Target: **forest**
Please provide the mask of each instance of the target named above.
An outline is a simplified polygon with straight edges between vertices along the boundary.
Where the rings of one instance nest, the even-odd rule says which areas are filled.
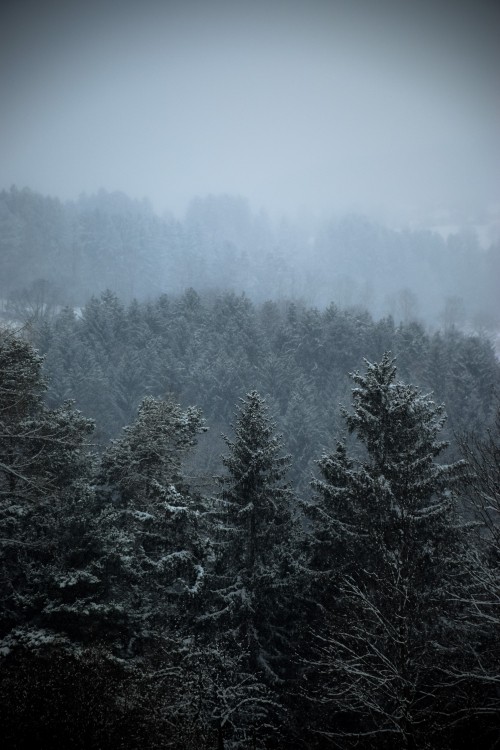
[[[3,322],[0,327],[0,660],[1,740],[11,748],[64,748],[234,750],[274,748],[408,750],[494,748],[500,732],[500,454],[500,367],[491,335],[495,322],[494,274],[499,249],[480,250],[471,235],[444,239],[429,232],[395,232],[354,216],[319,229],[301,268],[294,261],[295,228],[266,229],[266,217],[253,218],[240,200],[225,198],[194,202],[184,224],[156,217],[148,207],[108,193],[67,204],[14,188],[0,195]],[[365,247],[371,244],[378,259],[367,269]],[[325,262],[324,288],[311,292]]]
[[[211,195],[192,199],[183,217],[156,214],[147,202],[134,200],[119,192],[81,195],[77,202],[64,201],[15,187],[0,192],[0,298],[5,313],[23,317],[27,307],[34,313],[43,305],[54,308],[84,306],[92,296],[110,289],[125,302],[154,298],[164,293],[179,295],[192,286],[198,293],[231,290],[259,304],[268,300],[301,300],[305,305],[326,308],[332,300],[341,307],[363,306],[377,319],[391,314],[397,323],[416,320],[439,327],[457,326],[478,333],[499,331],[500,246],[497,239],[499,221],[475,211],[465,223],[461,214],[440,220],[457,225],[433,231],[426,225],[391,227],[359,214],[305,215],[272,221],[263,210],[255,214],[245,199],[236,195]],[[475,227],[485,228],[490,221],[486,236],[481,242]]]

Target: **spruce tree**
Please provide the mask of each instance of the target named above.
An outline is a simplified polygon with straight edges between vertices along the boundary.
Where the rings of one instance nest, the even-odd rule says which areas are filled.
[[[44,642],[74,636],[78,642],[86,635],[84,604],[99,599],[98,557],[93,557],[91,462],[87,443],[94,425],[68,403],[56,409],[47,409],[41,400],[46,386],[41,374],[42,360],[27,342],[12,333],[2,332],[0,336],[0,509],[1,568],[3,584],[0,611],[0,634],[7,652],[19,641],[37,641],[39,631]],[[82,612],[75,617],[75,611],[81,604]]]
[[[94,425],[67,403],[56,409],[48,409],[43,402],[45,384],[41,374],[42,360],[27,342],[14,333],[2,331],[0,335],[0,577],[2,582],[0,601],[0,701],[4,709],[0,730],[0,740],[7,747],[30,747],[35,736],[39,748],[112,745],[114,729],[123,718],[117,699],[125,679],[124,670],[110,658],[110,644],[117,614],[107,601],[105,577],[101,564],[100,531],[96,523],[91,460],[87,444]]]
[[[467,462],[469,470],[464,480],[465,510],[476,519],[478,529],[476,544],[468,550],[468,561],[473,578],[473,585],[470,595],[470,603],[475,630],[480,636],[479,644],[474,641],[467,642],[462,662],[456,666],[454,672],[458,679],[467,674],[480,692],[480,713],[476,720],[492,738],[498,736],[500,725],[500,644],[498,636],[500,625],[500,406],[497,401],[496,421],[483,439],[473,432],[464,433],[458,437],[460,449]]]
[[[291,676],[291,657],[293,650],[294,546],[297,530],[294,514],[294,498],[286,479],[290,458],[283,454],[283,445],[268,414],[266,402],[255,390],[241,400],[234,429],[234,439],[224,438],[229,450],[223,461],[228,473],[220,478],[221,490],[215,506],[215,566],[209,584],[211,595],[204,621],[218,643],[223,656],[219,670],[230,663],[233,674],[224,673],[218,683],[230,682],[223,694],[231,690],[236,706],[242,697],[236,699],[243,684],[247,693],[245,716],[241,717],[243,734],[239,744],[234,744],[237,735],[233,729],[227,740],[230,747],[263,747],[269,736],[275,734],[283,714],[279,696]]]
[[[309,697],[318,710],[317,732],[333,741],[368,742],[368,747],[422,747],[438,738],[444,748],[447,728],[464,712],[465,705],[454,705],[453,687],[446,680],[447,669],[459,658],[467,628],[464,608],[449,592],[466,589],[468,577],[463,561],[467,535],[456,515],[454,490],[464,471],[463,462],[447,465],[436,462],[447,446],[437,438],[444,422],[443,409],[413,386],[397,381],[395,363],[387,352],[378,364],[367,363],[366,374],[354,373],[353,411],[343,413],[349,431],[357,437],[360,453],[351,457],[345,440],[318,462],[322,478],[315,481],[316,498],[309,507],[311,588],[323,617],[316,619],[315,653],[306,657],[309,665]]]
[[[196,442],[196,435],[204,430],[204,421],[199,410],[192,407],[184,410],[170,398],[163,400],[146,397],[140,405],[136,421],[124,429],[121,437],[113,442],[103,454],[97,480],[104,544],[110,597],[118,602],[129,614],[122,647],[130,655],[143,652],[149,643],[150,654],[157,650],[159,637],[163,642],[175,632],[174,638],[178,640],[192,612],[193,600],[203,583],[205,546],[198,529],[199,508],[196,499],[182,479],[182,458]]]
[[[230,452],[222,459],[228,473],[221,478],[220,548],[218,557],[221,585],[218,593],[249,651],[251,667],[264,673],[272,680],[277,680],[284,669],[279,656],[286,647],[286,612],[290,592],[287,588],[292,570],[291,555],[296,528],[293,509],[293,494],[286,480],[290,459],[282,453],[282,443],[280,437],[274,434],[275,425],[269,418],[265,401],[256,391],[252,391],[241,401],[233,440],[224,438]]]

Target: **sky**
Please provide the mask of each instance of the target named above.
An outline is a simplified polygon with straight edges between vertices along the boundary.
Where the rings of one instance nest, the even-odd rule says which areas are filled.
[[[467,2],[440,0],[302,0],[221,0],[63,1],[3,0],[0,12],[0,188],[25,187],[66,200],[103,188],[150,200],[156,211],[182,215],[193,196],[226,193],[245,196],[254,209],[280,214],[356,211],[383,215],[454,206],[466,211],[500,203],[500,3],[472,0]]]

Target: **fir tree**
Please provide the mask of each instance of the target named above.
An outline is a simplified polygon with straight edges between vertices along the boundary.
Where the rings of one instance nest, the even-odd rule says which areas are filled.
[[[68,403],[56,409],[45,408],[42,400],[45,384],[41,376],[41,359],[28,343],[15,334],[2,332],[0,338],[0,574],[2,581],[0,603],[0,700],[5,710],[0,728],[0,738],[6,747],[29,747],[36,736],[39,748],[91,746],[92,742],[112,745],[113,728],[124,718],[116,700],[126,677],[122,666],[112,661],[109,650],[115,624],[120,615],[107,601],[105,577],[101,564],[102,549],[96,520],[92,478],[92,463],[87,443],[94,426]]]
[[[496,422],[488,431],[485,438],[481,438],[474,432],[463,433],[458,439],[461,451],[470,467],[463,484],[466,511],[476,519],[478,528],[476,544],[468,550],[468,562],[473,578],[473,586],[469,596],[471,619],[477,632],[480,636],[479,643],[471,641],[464,644],[463,661],[454,668],[455,678],[462,683],[465,673],[479,689],[481,698],[480,711],[477,720],[492,737],[498,736],[500,717],[500,645],[498,637],[500,626],[500,407],[497,400]]]
[[[221,478],[221,492],[216,506],[215,549],[215,570],[210,579],[211,599],[205,621],[211,627],[228,663],[238,667],[230,680],[234,697],[238,694],[238,684],[246,685],[249,703],[255,703],[254,716],[247,714],[246,742],[252,747],[262,747],[267,735],[275,733],[283,710],[279,705],[279,690],[291,676],[291,656],[293,649],[293,577],[294,573],[293,550],[297,530],[293,509],[293,495],[286,481],[289,458],[282,454],[282,441],[274,432],[275,426],[269,417],[265,401],[255,390],[241,400],[236,423],[234,440],[224,437],[229,453],[222,459],[228,473]]]
[[[445,466],[435,461],[447,445],[437,439],[444,421],[443,409],[416,388],[397,381],[394,362],[387,353],[378,364],[367,363],[367,374],[354,373],[353,412],[343,412],[349,431],[355,434],[365,453],[360,459],[350,458],[346,443],[341,441],[334,452],[318,461],[322,479],[315,481],[316,497],[310,508],[310,562],[312,579],[328,585],[322,598],[319,586],[313,587],[323,611],[323,626],[317,626],[315,656],[310,657],[310,698],[326,714],[319,720],[318,733],[335,741],[361,742],[368,737],[368,746],[419,747],[430,741],[446,742],[442,730],[460,717],[465,705],[453,705],[453,690],[443,675],[460,655],[466,629],[464,608],[450,597],[450,590],[466,590],[468,578],[463,561],[467,534],[457,519],[453,491],[464,472],[463,462]]]
[[[205,544],[200,537],[198,526],[199,509],[195,499],[182,479],[181,468],[183,456],[196,443],[196,435],[205,429],[200,411],[194,407],[184,410],[170,398],[161,401],[148,396],[140,405],[136,422],[125,429],[120,439],[113,441],[102,457],[98,477],[98,495],[101,507],[101,524],[106,530],[104,536],[106,568],[108,572],[110,594],[129,614],[127,640],[121,644],[130,655],[143,652],[148,643],[156,648],[158,638],[169,638],[175,630],[179,638],[192,610],[194,596],[203,584]]]
[[[94,425],[67,403],[55,410],[45,408],[42,400],[45,384],[41,375],[41,359],[28,343],[11,333],[2,333],[0,337],[0,534],[2,549],[0,560],[3,581],[0,614],[0,635],[8,652],[19,641],[27,642],[35,632],[44,630],[43,642],[75,636],[77,641],[85,636],[84,614],[74,617],[76,609],[85,602],[97,601],[100,576],[96,575],[98,558],[93,558],[91,463],[87,443]]]
[[[235,439],[224,438],[230,452],[222,459],[228,473],[221,478],[220,549],[218,557],[218,568],[223,586],[218,590],[225,606],[249,651],[252,669],[261,671],[276,680],[281,670],[279,655],[286,642],[284,604],[290,594],[286,585],[291,572],[291,544],[294,540],[295,524],[293,512],[293,496],[286,479],[290,458],[281,454],[282,446],[280,438],[274,434],[275,427],[268,416],[265,401],[255,390],[242,399],[235,428]]]

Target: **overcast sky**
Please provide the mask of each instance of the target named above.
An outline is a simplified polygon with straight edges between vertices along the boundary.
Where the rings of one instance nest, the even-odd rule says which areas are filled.
[[[45,1],[3,0],[0,12],[0,188],[27,187],[65,199],[102,188],[123,191],[135,198],[149,197],[156,210],[181,214],[192,196],[210,193],[236,193],[247,197],[255,210],[265,206],[271,213],[306,209],[314,212],[407,210],[408,206],[491,203],[500,200],[500,3],[475,0],[469,2],[318,0],[168,2]]]

